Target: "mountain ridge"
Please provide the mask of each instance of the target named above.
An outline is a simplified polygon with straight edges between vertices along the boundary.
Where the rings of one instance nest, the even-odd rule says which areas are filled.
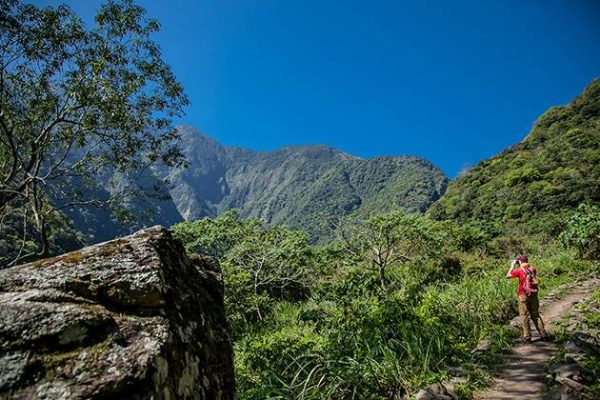
[[[379,156],[371,158],[362,158],[324,144],[290,145],[268,151],[255,151],[245,147],[221,145],[217,140],[200,132],[190,125],[178,126],[182,139],[182,149],[190,164],[187,169],[160,169],[156,171],[159,177],[167,179],[170,183],[169,192],[183,219],[189,220],[204,217],[214,217],[230,209],[239,209],[241,217],[252,217],[264,219],[268,223],[283,223],[293,228],[306,230],[315,240],[326,233],[319,227],[322,218],[339,217],[367,206],[368,211],[378,212],[402,209],[410,212],[423,211],[444,192],[449,180],[443,172],[429,161],[415,156]]]

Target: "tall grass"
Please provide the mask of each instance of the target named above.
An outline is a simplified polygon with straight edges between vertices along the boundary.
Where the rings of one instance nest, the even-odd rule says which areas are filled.
[[[446,367],[460,364],[471,357],[470,351],[482,337],[496,332],[495,328],[515,312],[513,288],[506,280],[492,273],[486,273],[453,282],[424,286],[419,282],[397,279],[395,287],[385,294],[378,287],[371,292],[338,297],[334,303],[330,299],[321,302],[316,297],[305,303],[281,303],[276,306],[273,320],[265,328],[236,344],[238,377],[241,398],[284,398],[317,399],[331,398],[350,399],[377,398],[388,399],[414,392],[424,385],[447,377]],[[349,282],[339,282],[345,288]]]

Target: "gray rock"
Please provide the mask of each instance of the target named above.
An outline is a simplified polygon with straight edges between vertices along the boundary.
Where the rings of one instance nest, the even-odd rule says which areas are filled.
[[[562,384],[561,385],[570,387],[571,388],[576,392],[582,392],[586,387],[586,386],[574,380],[567,378],[563,378],[558,382]]]
[[[567,361],[556,365],[551,368],[550,372],[553,377],[556,381],[561,382],[565,379],[569,379],[574,380],[578,382],[582,381],[582,367],[571,359]]]
[[[5,352],[0,357],[0,391],[11,387],[19,383],[19,381],[24,375],[29,355],[28,352]]]
[[[547,399],[550,400],[581,400],[581,393],[566,385],[561,385],[561,386],[549,393],[548,392]]]
[[[420,390],[417,394],[415,400],[452,400],[457,399],[457,396],[448,389],[444,384],[440,383],[436,383],[428,386]]]
[[[200,259],[187,257],[182,245],[163,227],[153,227],[125,238],[90,247],[61,256],[0,271],[0,398],[25,399],[33,398],[56,399],[87,398],[183,399],[235,399],[232,352],[224,313],[222,283],[218,267]]]
[[[581,360],[584,357],[592,351],[584,345],[577,342],[570,340],[566,340],[563,344],[565,351],[566,356],[573,359],[577,361]]]

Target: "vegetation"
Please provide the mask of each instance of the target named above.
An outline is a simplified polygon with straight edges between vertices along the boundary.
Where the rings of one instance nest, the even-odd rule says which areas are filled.
[[[379,157],[370,160],[356,159],[344,160],[335,164],[326,170],[313,182],[309,182],[299,195],[291,200],[286,214],[272,220],[276,223],[282,223],[309,233],[313,242],[323,242],[333,239],[331,227],[337,224],[331,217],[342,217],[358,213],[371,215],[393,211],[416,212],[423,212],[445,191],[447,179],[442,172],[426,161],[412,157]]]
[[[291,300],[298,300],[306,297],[309,280],[309,273],[313,268],[314,257],[305,234],[292,231],[282,226],[267,227],[262,221],[255,219],[239,220],[236,211],[230,211],[215,219],[206,218],[174,225],[171,229],[184,243],[187,250],[219,261],[231,284],[226,291],[226,301],[229,306],[229,315],[233,336],[237,337],[249,329],[253,323],[264,321],[270,317],[274,301]]]
[[[579,306],[583,316],[581,324],[586,327],[590,333],[590,338],[594,346],[588,355],[584,358],[583,363],[590,386],[585,394],[590,398],[598,397],[600,394],[600,310],[600,289],[597,289],[591,298]]]
[[[560,238],[563,243],[567,246],[573,246],[577,248],[582,257],[590,259],[600,260],[600,207],[596,205],[581,204],[567,221],[565,230],[561,233]]]
[[[543,116],[525,142],[484,163],[451,184],[452,189],[425,215],[393,211],[382,213],[355,212],[335,223],[335,239],[326,245],[311,246],[303,234],[256,219],[240,219],[235,213],[178,224],[172,228],[190,250],[219,260],[225,276],[226,303],[235,343],[237,380],[240,398],[321,399],[391,399],[414,395],[420,387],[449,378],[450,372],[464,379],[455,390],[466,399],[488,382],[489,371],[518,334],[505,325],[516,314],[515,283],[504,278],[510,257],[526,252],[541,274],[542,296],[551,289],[597,272],[598,200],[590,184],[599,167],[589,158],[595,155],[598,118],[590,114],[584,103],[597,101],[598,84],[594,82],[582,97],[567,107],[565,129],[580,129],[578,152],[567,143],[562,150],[570,156],[556,154],[557,139],[552,136],[541,138],[549,124]],[[569,189],[542,195],[533,189],[552,176],[553,185]],[[554,171],[537,166],[536,179],[523,178],[540,157],[546,157]],[[588,184],[581,184],[556,170],[562,168],[578,168],[578,175]],[[472,352],[485,339],[488,349]],[[527,212],[509,212],[514,205]],[[564,133],[554,127],[550,130],[560,136]],[[492,191],[504,194],[491,196]]]
[[[219,261],[225,277],[225,298],[236,354],[237,381],[240,399],[395,399],[415,393],[421,386],[447,378],[451,370],[466,378],[459,391],[465,398],[485,382],[486,368],[498,360],[499,352],[509,344],[513,333],[504,323],[516,313],[515,284],[503,278],[510,258],[526,252],[540,271],[543,292],[580,275],[598,273],[600,225],[600,80],[594,81],[574,103],[545,112],[525,140],[480,165],[450,184],[447,193],[424,214],[425,209],[444,192],[448,179],[427,161],[412,157],[362,160],[322,146],[288,148],[269,154],[211,145],[211,156],[187,169],[175,141],[180,134],[172,128],[170,118],[180,115],[187,100],[150,36],[159,26],[130,0],[109,0],[96,15],[96,26],[90,30],[66,6],[42,9],[13,0],[0,0],[0,267],[30,257],[43,257],[67,243],[79,244],[82,238],[62,211],[83,205],[130,204],[134,195],[156,189],[159,179],[145,167],[162,163],[171,169],[154,169],[174,180],[173,200],[191,216],[215,214],[238,206],[242,210],[176,224],[171,228],[189,251]],[[112,211],[134,224],[131,206]],[[485,338],[490,349],[471,352]],[[204,199],[194,191],[206,187]],[[198,136],[192,145],[208,143]],[[147,184],[136,184],[142,176]]]
[[[437,230],[433,223],[417,215],[406,215],[400,211],[386,214],[380,214],[365,220],[343,220],[342,224],[337,228],[337,233],[341,239],[342,251],[355,256],[358,261],[370,256],[370,262],[379,276],[379,282],[382,289],[386,291],[388,279],[385,272],[390,268],[399,265],[418,264],[423,257],[432,256],[439,252],[441,245],[442,237],[437,235]]]
[[[461,390],[465,395],[482,383],[486,366],[498,360],[499,352],[509,344],[515,333],[504,325],[516,312],[515,283],[504,279],[509,256],[498,258],[476,247],[464,250],[466,228],[431,220],[422,216],[395,212],[364,219],[356,218],[345,222],[343,233],[338,232],[340,238],[325,246],[310,246],[305,235],[280,226],[268,227],[258,220],[239,220],[234,213],[175,225],[173,229],[188,249],[219,260],[225,277],[226,305],[235,343],[237,380],[240,398],[303,398],[307,399],[346,398],[389,399],[416,392],[421,386],[447,378],[450,369],[461,369],[467,380]],[[593,269],[593,264],[573,259],[576,253],[562,249],[560,243],[553,243],[533,253],[534,263],[540,268],[544,291]],[[483,338],[490,342],[490,350],[481,354],[471,352]],[[529,243],[532,248],[541,244]]]
[[[20,259],[32,256],[45,257],[50,253],[52,219],[59,215],[56,211],[68,207],[124,203],[138,187],[123,184],[123,179],[113,182],[110,193],[101,193],[95,188],[111,179],[114,171],[124,176],[136,176],[150,164],[160,162],[170,165],[180,165],[183,161],[174,140],[179,136],[170,124],[171,117],[180,116],[187,101],[182,88],[161,56],[158,46],[149,38],[158,28],[158,23],[146,17],[143,9],[130,0],[116,1],[110,0],[101,7],[95,19],[95,28],[87,29],[81,19],[65,6],[40,8],[14,0],[0,0],[0,181],[0,222],[6,223],[20,219],[24,246],[30,251],[19,255]]]
[[[15,209],[11,208],[7,209],[4,218],[0,224],[0,268],[7,265],[11,265],[22,259],[24,255],[31,254],[35,254],[40,248],[39,240],[40,234],[34,226],[29,226],[29,212],[27,208],[20,207]],[[54,254],[61,254],[69,250],[82,247],[83,243],[83,239],[80,232],[76,230],[65,215],[55,210],[47,218],[48,230],[51,234],[48,238],[49,253]]]

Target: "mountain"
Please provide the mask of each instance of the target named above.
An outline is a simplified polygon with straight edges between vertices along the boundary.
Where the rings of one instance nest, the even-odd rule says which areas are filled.
[[[161,169],[156,173],[170,182],[169,190],[172,200],[182,217],[187,220],[208,216],[215,216],[227,210],[238,209],[242,217],[255,217],[264,219],[268,223],[280,223],[307,231],[315,240],[328,234],[332,219],[354,211],[377,212],[401,209],[411,212],[424,211],[444,193],[448,180],[442,171],[426,160],[409,156],[363,159],[326,146],[318,145],[290,146],[273,151],[254,151],[244,148],[224,146],[190,126],[183,126],[179,128],[182,137],[182,149],[190,164],[187,169]]]
[[[583,94],[567,105],[551,108],[538,119],[530,132],[523,141],[507,149],[500,154],[481,163],[451,183],[443,197],[436,202],[427,213],[435,219],[452,219],[461,221],[480,220],[494,222],[500,227],[522,222],[537,223],[545,220],[559,222],[567,211],[574,209],[580,203],[600,203],[600,79],[596,79],[584,90]]]

